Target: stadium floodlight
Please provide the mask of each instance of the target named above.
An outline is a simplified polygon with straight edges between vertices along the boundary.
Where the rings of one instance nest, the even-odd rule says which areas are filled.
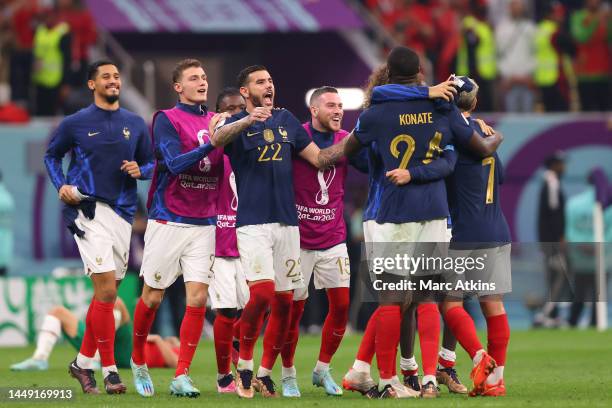
[[[364,98],[364,93],[362,89],[358,88],[335,88],[337,89],[343,104],[343,110],[357,110],[361,109],[363,104]],[[313,89],[308,90],[305,96],[305,103],[308,108],[311,95],[317,89],[313,88]]]

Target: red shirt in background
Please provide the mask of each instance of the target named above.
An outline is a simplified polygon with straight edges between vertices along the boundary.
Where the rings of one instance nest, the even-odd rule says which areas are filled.
[[[33,39],[37,21],[37,17],[39,10],[37,2],[31,1],[32,2],[27,2],[14,12],[12,19],[12,23],[15,36],[16,46],[20,49],[32,49]]]
[[[72,57],[73,61],[88,60],[88,50],[91,45],[95,44],[97,36],[96,27],[91,13],[85,9],[67,9],[59,11],[59,20],[65,22],[70,26],[70,30],[72,37]]]

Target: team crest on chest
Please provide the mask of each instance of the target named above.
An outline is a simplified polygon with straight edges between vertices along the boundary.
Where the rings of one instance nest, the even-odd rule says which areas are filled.
[[[286,129],[280,126],[279,125],[278,131],[281,136],[282,136],[283,142],[286,142],[288,139],[288,134]]]
[[[273,142],[275,138],[274,133],[271,129],[265,129],[263,133],[264,140],[269,143],[271,143]]]
[[[130,136],[130,131],[128,127],[124,127],[123,130],[123,135],[126,140],[129,140]]]

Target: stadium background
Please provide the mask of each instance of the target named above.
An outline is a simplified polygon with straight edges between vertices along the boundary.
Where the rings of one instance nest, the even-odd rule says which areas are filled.
[[[33,341],[40,319],[51,305],[62,303],[82,315],[92,294],[88,281],[80,276],[81,263],[73,241],[62,224],[58,197],[47,178],[42,159],[50,133],[64,114],[90,103],[78,65],[105,56],[118,62],[123,76],[121,104],[150,120],[155,109],[170,107],[175,101],[169,77],[174,63],[185,56],[202,59],[209,78],[209,105],[212,109],[217,95],[223,86],[233,85],[237,72],[246,65],[263,64],[269,68],[276,85],[276,105],[290,109],[301,121],[309,118],[305,101],[307,90],[323,85],[350,88],[362,88],[371,70],[383,61],[386,50],[401,42],[422,52],[427,81],[444,80],[437,66],[444,60],[438,46],[449,38],[460,39],[467,34],[455,22],[484,11],[483,21],[493,31],[508,14],[508,0],[393,1],[311,0],[121,0],[59,1],[59,17],[71,23],[72,70],[57,87],[61,97],[48,116],[40,114],[25,58],[32,50],[32,35],[38,24],[53,14],[54,0],[3,0],[0,21],[0,163],[2,182],[15,205],[0,209],[1,246],[11,253],[5,266],[7,277],[0,277],[0,346],[24,346]],[[547,105],[538,100],[528,112],[508,112],[504,103],[504,79],[498,74],[494,80],[492,111],[481,115],[507,137],[498,152],[507,172],[502,194],[502,204],[519,248],[513,259],[513,293],[507,303],[512,329],[526,329],[532,326],[535,308],[547,299],[547,284],[537,236],[537,212],[545,160],[560,150],[565,151],[566,171],[561,184],[567,199],[589,188],[586,177],[597,166],[612,180],[612,129],[610,71],[605,72],[602,93],[607,96],[607,107],[588,113],[580,94],[579,77],[570,68],[566,71],[568,106],[565,112],[549,113]],[[368,191],[364,177],[352,172],[349,181],[346,214],[356,276],[359,254],[361,207]],[[309,301],[302,330],[316,334],[325,309],[325,297],[314,294]],[[353,330],[361,330],[373,306],[360,303],[359,294],[354,289],[350,321]],[[527,19],[538,25],[545,13],[547,0],[525,1]],[[579,0],[557,2],[566,14],[562,29],[571,37],[570,18],[586,3]],[[130,305],[139,290],[135,273],[122,288],[122,295]],[[561,50],[569,68],[576,60],[580,45],[576,40],[572,47]],[[176,324],[166,310],[157,329],[170,335]],[[342,127],[352,129],[360,109],[346,110]],[[136,245],[132,254],[132,269],[136,270],[140,248]],[[610,2],[602,1],[603,14],[610,21]],[[606,53],[610,62],[612,28],[609,27]],[[455,59],[445,64],[448,73],[457,71]],[[569,342],[591,338],[564,334]],[[428,27],[434,31],[434,38],[422,39]],[[605,225],[607,241],[612,237],[612,225]],[[563,303],[561,315],[567,317],[569,303]],[[146,197],[147,184],[138,186],[142,197]],[[1,351],[3,366],[13,362]],[[588,326],[588,316],[584,316],[578,326]],[[436,24],[452,27],[443,33]],[[562,318],[552,326],[565,326]],[[538,339],[526,333],[519,338]]]

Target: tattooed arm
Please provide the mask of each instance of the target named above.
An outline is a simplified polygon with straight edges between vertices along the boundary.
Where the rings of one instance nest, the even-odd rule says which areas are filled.
[[[257,107],[247,116],[235,122],[217,128],[211,136],[211,144],[216,147],[224,146],[230,143],[241,133],[254,123],[257,122],[263,122],[272,116],[270,108]]]

